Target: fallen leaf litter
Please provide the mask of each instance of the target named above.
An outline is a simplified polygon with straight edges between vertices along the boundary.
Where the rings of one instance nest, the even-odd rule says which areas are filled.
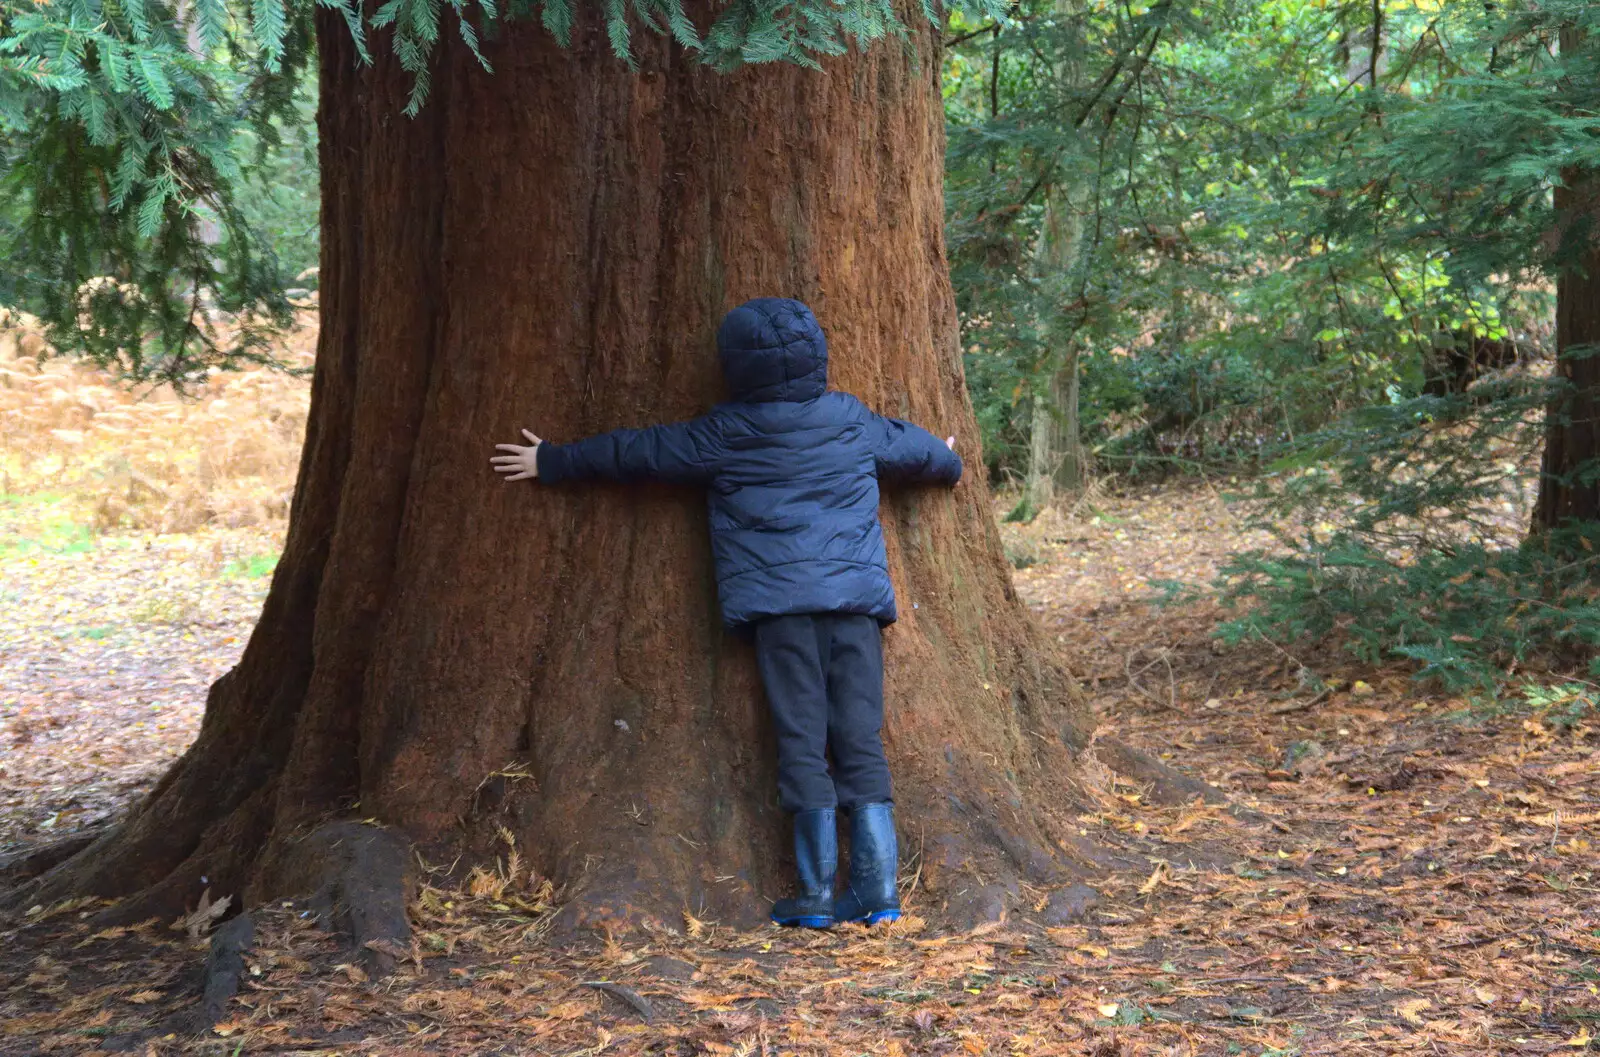
[[[550,886],[505,861],[456,887],[436,876],[412,907],[417,939],[390,979],[374,982],[294,904],[261,907],[244,985],[224,1020],[201,1037],[185,1031],[209,918],[94,931],[84,921],[92,906],[39,909],[0,929],[0,1053],[542,1054],[1260,1054],[1562,1054],[1593,1050],[1600,1011],[1600,904],[1594,845],[1600,834],[1600,748],[1593,723],[1562,724],[1540,713],[1475,714],[1462,702],[1424,694],[1398,669],[1359,668],[1330,648],[1293,654],[1264,645],[1217,650],[1210,603],[1165,610],[1135,597],[1150,568],[1196,576],[1239,541],[1214,494],[1178,491],[1099,499],[1118,520],[1075,526],[1072,543],[1018,576],[1019,587],[1062,642],[1109,731],[1224,789],[1242,816],[1206,804],[1150,805],[1137,784],[1100,765],[1083,834],[1146,856],[1152,869],[1094,879],[1103,900],[1076,926],[1039,928],[1026,913],[958,935],[933,933],[918,916],[872,931],[738,933],[698,919],[573,945],[549,942]],[[5,574],[0,841],[20,847],[91,823],[125,807],[194,736],[207,683],[232,662],[259,605],[265,579],[221,573],[273,543],[270,531],[253,529],[166,537],[102,537],[89,550],[0,552]],[[1308,664],[1336,688],[1310,703],[1298,669]],[[148,619],[149,598],[169,599],[184,619]]]

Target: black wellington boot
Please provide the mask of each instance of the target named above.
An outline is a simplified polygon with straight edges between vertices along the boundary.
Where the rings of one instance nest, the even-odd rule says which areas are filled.
[[[826,929],[835,924],[833,893],[838,858],[836,812],[832,808],[797,812],[793,817],[794,837],[799,893],[796,897],[776,901],[771,914],[772,920],[781,926]]]
[[[859,806],[852,812],[849,887],[835,903],[834,916],[839,921],[871,924],[897,920],[901,915],[897,886],[898,849],[891,803],[873,803]]]

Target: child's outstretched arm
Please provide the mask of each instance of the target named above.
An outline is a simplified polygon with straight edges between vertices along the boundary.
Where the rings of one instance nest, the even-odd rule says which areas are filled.
[[[876,453],[877,471],[881,479],[911,483],[954,485],[959,481],[963,468],[961,458],[953,451],[954,437],[941,441],[921,427],[909,422],[872,414],[871,428],[875,430],[878,440]]]
[[[639,481],[652,480],[689,484],[704,483],[711,478],[716,455],[715,430],[705,417],[686,422],[635,429],[621,429],[589,437],[570,444],[550,444],[526,429],[521,431],[531,445],[497,444],[496,449],[507,454],[492,456],[492,466],[510,481],[533,478],[549,485],[581,480]]]

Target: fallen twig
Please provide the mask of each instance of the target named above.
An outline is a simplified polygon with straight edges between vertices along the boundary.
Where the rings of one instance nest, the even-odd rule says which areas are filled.
[[[656,1015],[653,1005],[632,989],[619,984],[603,981],[586,981],[582,985],[602,992],[630,1007],[643,1018],[646,1023],[654,1023]]]
[[[1311,698],[1299,701],[1295,701],[1269,709],[1269,714],[1274,716],[1288,714],[1307,710],[1315,706],[1330,696],[1332,692],[1332,688],[1326,688]]]
[[[1147,648],[1139,647],[1127,654],[1125,661],[1125,676],[1129,685],[1154,702],[1176,712],[1183,712],[1176,704],[1176,690],[1175,677],[1170,658],[1172,648],[1163,646],[1154,648],[1155,657],[1135,673],[1131,667],[1133,658]],[[1158,662],[1165,664],[1169,686],[1168,700],[1164,701],[1138,682],[1137,677],[1155,666]]]

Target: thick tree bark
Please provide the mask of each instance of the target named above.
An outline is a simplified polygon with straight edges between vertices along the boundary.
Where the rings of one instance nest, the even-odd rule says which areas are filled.
[[[1600,172],[1569,167],[1554,194],[1556,221],[1554,248],[1558,265],[1556,314],[1557,376],[1565,385],[1548,407],[1539,492],[1532,520],[1531,533],[1537,535],[1570,521],[1600,521],[1600,390],[1600,260]],[[1573,25],[1561,30],[1560,51],[1567,56],[1588,45],[1585,35]]]
[[[1557,376],[1565,384],[1548,409],[1539,493],[1531,526],[1535,535],[1571,520],[1600,521],[1600,397],[1600,265],[1600,173],[1570,172],[1555,194],[1561,255],[1567,260],[1557,277],[1556,336],[1558,355]]]
[[[400,116],[408,81],[389,58],[360,70],[338,19],[320,11],[323,193],[322,329],[310,422],[287,542],[260,622],[239,665],[213,687],[199,740],[123,826],[43,879],[41,899],[84,893],[130,897],[128,914],[172,910],[209,887],[255,901],[307,885],[305,833],[329,818],[374,819],[420,844],[424,856],[487,850],[503,825],[535,868],[566,886],[574,922],[694,912],[733,922],[755,921],[788,882],[787,829],[776,807],[770,733],[748,644],[717,622],[702,495],[664,488],[553,489],[500,482],[488,468],[492,445],[526,425],[555,440],[697,414],[721,396],[713,335],[723,311],[753,295],[794,295],[814,305],[831,338],[833,383],[880,409],[956,435],[970,467],[981,467],[974,416],[965,392],[942,235],[941,122],[933,28],[913,22],[913,47],[886,45],[808,71],[771,65],[719,77],[662,39],[639,35],[637,75],[610,56],[597,26],[584,26],[565,52],[533,24],[514,24],[490,50],[491,76],[458,47],[445,47],[421,117]],[[902,619],[887,632],[887,742],[896,778],[903,847],[920,861],[923,911],[957,920],[996,913],[1028,881],[1047,885],[1102,860],[1053,816],[1070,812],[1065,785],[1092,723],[1080,696],[1013,593],[980,472],[954,490],[891,494],[883,511]]]

